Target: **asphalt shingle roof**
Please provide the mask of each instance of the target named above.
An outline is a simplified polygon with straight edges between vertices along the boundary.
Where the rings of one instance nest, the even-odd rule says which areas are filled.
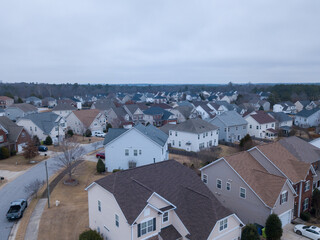
[[[210,124],[211,122],[213,123],[216,118],[221,120],[226,126],[230,126],[245,125],[247,124],[247,121],[242,118],[236,111],[228,111],[224,112],[219,115],[218,115],[213,119],[209,120]]]
[[[310,116],[319,111],[320,111],[320,108],[315,108],[311,110],[304,109],[296,114],[296,116],[298,116],[306,118],[310,117]]]
[[[273,118],[280,122],[291,121],[292,121],[292,118],[283,112],[271,112],[268,114],[272,115]]]
[[[45,112],[41,113],[36,113],[28,115],[21,119],[28,119],[35,123],[45,134],[50,134],[50,133],[54,127],[55,127],[59,124],[56,122],[55,122],[59,117],[60,116],[56,114],[51,112]]]
[[[97,184],[113,194],[129,224],[133,224],[138,215],[142,212],[147,203],[148,198],[155,192],[176,206],[176,212],[179,217],[190,233],[189,239],[194,240],[206,240],[218,220],[222,219],[232,214],[231,211],[222,206],[220,202],[215,197],[194,171],[173,160],[170,160],[148,165],[124,171],[120,171],[96,181]]]
[[[16,142],[20,134],[23,129],[23,127],[21,126],[19,126],[11,120],[5,116],[0,116],[0,125],[4,127],[8,132],[8,138],[9,142]]]

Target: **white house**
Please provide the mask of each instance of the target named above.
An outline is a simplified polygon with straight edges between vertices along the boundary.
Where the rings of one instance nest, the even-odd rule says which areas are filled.
[[[59,104],[55,106],[52,110],[52,112],[61,116],[65,118],[73,111],[77,110],[77,108],[68,103],[57,103]]]
[[[24,127],[30,136],[38,136],[40,141],[44,141],[48,135],[50,136],[54,142],[60,141],[64,139],[66,128],[67,127],[66,122],[64,118],[58,115],[51,112],[45,112],[43,113],[37,113],[31,114],[17,120],[17,125]]]
[[[309,110],[305,109],[297,113],[295,117],[294,124],[298,126],[307,128],[308,127],[319,126],[320,122],[320,108],[316,108]]]
[[[88,192],[89,227],[99,232],[106,240],[154,240],[162,239],[187,240],[191,239],[202,240],[235,240],[240,239],[243,223],[233,212],[223,206],[204,184],[194,171],[173,160],[169,160],[145,166],[117,172],[96,181],[86,188]]]
[[[167,124],[160,128],[164,132],[169,135],[169,142],[173,148],[183,149],[187,151],[192,151],[196,152],[206,148],[209,148],[218,145],[219,134],[218,133],[218,127],[211,124],[201,119],[190,119],[182,123],[174,125],[172,124]]]
[[[277,133],[275,129],[276,124],[276,120],[263,111],[255,111],[251,113],[243,117],[248,123],[248,134],[255,137],[260,138],[274,139],[276,137],[276,133]]]
[[[146,126],[139,124],[129,129],[120,129],[111,128],[105,137],[104,143],[105,151],[105,166],[108,171],[112,171],[115,169],[126,169],[166,160],[168,159],[168,151],[167,146],[168,136],[164,133],[152,125]]]

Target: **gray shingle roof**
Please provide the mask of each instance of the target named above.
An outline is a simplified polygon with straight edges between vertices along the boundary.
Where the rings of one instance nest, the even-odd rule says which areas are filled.
[[[161,146],[163,146],[166,144],[168,137],[168,135],[163,132],[155,127],[151,125],[147,126],[141,125],[143,124],[139,124],[133,127],[134,128],[143,134],[147,137],[155,142]],[[119,129],[111,128],[105,137],[104,144],[105,145],[112,141],[116,138],[118,137],[129,130],[130,129],[125,129],[117,128]]]
[[[310,117],[310,116],[319,111],[320,111],[320,108],[315,108],[311,110],[309,110],[305,109],[297,113],[296,116],[298,116],[306,118]]]
[[[242,118],[240,114],[239,114],[235,111],[226,111],[219,115],[218,115],[213,119],[210,119],[209,122],[212,123],[215,121],[214,119],[220,119],[225,125],[231,127],[229,126],[246,125],[247,123],[247,121]]]
[[[194,171],[173,160],[169,160],[153,164],[143,166],[128,170],[118,172],[103,178],[96,181],[97,184],[113,194],[129,224],[133,224],[135,220],[142,211],[146,205],[148,198],[155,192],[169,201],[177,207],[175,211],[190,233],[189,239],[194,240],[206,240],[215,225],[217,221],[231,215],[231,211],[222,206],[221,204],[197,175]]]
[[[189,119],[186,121],[179,124],[167,124],[160,128],[163,132],[168,133],[170,129],[171,130],[174,130],[184,132],[188,132],[192,133],[199,134],[206,132],[212,131],[218,129],[218,127],[201,119],[197,118],[198,119]]]
[[[70,104],[68,103],[58,103],[57,106],[56,106],[51,110],[54,111],[64,111],[69,110],[73,111],[78,109],[76,108]]]
[[[268,114],[273,115],[271,116],[277,120],[277,121],[282,122],[288,121],[292,121],[292,118],[288,116],[288,115],[283,112],[271,112]]]
[[[28,115],[21,119],[28,119],[35,123],[44,133],[45,134],[50,134],[50,133],[54,127],[58,126],[58,124],[59,123],[55,122],[59,117],[60,116],[56,114],[51,112],[45,112],[41,113],[36,113]]]
[[[26,113],[31,112],[36,112],[39,110],[36,107],[30,104],[24,103],[20,103],[18,104],[13,104],[9,107],[7,108],[18,108],[24,112]]]
[[[0,119],[0,125],[4,127],[8,132],[8,138],[9,142],[16,142],[20,134],[23,129],[23,127],[21,126],[19,126],[11,120],[5,116],[1,116]]]

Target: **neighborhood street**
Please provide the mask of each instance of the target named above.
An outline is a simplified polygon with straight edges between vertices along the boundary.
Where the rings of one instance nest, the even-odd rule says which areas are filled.
[[[28,197],[25,191],[25,186],[31,183],[34,179],[45,180],[46,178],[45,165],[44,161],[39,163],[11,182],[7,184],[2,188],[0,190],[0,240],[7,240],[10,234],[10,232],[15,222],[9,222],[6,218],[6,213],[10,206],[10,202],[20,198],[26,198]],[[48,171],[50,177],[58,170],[55,163],[55,159],[52,157],[47,160],[48,164]],[[82,145],[86,154],[96,149],[90,144],[85,144],[87,145]]]

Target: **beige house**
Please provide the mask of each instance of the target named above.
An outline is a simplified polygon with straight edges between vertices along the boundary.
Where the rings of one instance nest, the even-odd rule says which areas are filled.
[[[95,229],[108,240],[162,240],[166,239],[185,240],[236,240],[240,239],[243,224],[239,218],[227,208],[223,207],[197,175],[194,171],[173,160],[161,162],[118,172],[98,180],[87,187],[89,212],[89,225],[91,229]]]
[[[88,109],[86,110],[77,110],[70,113],[66,118],[68,128],[72,130],[76,134],[80,134],[78,135],[84,134],[87,129],[89,129],[93,135],[95,131],[99,131],[102,132],[106,127],[106,119],[104,115],[99,110],[95,109]]]

